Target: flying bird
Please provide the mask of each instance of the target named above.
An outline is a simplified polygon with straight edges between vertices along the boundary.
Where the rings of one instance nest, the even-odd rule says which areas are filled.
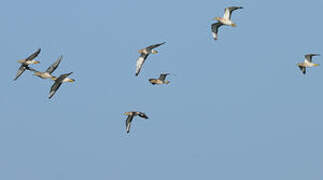
[[[154,78],[149,79],[149,82],[154,85],[157,84],[166,84],[171,83],[167,80],[166,79],[167,75],[169,75],[169,73],[162,73],[158,79],[154,79]]]
[[[230,7],[225,8],[225,12],[223,17],[215,17],[214,20],[218,20],[220,22],[224,25],[235,27],[236,27],[236,25],[231,19],[232,12],[238,9],[243,9],[243,7],[232,6]]]
[[[17,62],[21,64],[21,65],[18,70],[14,79],[15,80],[17,80],[27,68],[27,70],[31,70],[31,69],[28,65],[41,63],[38,61],[34,60],[39,54],[41,50],[40,47],[38,50],[25,59],[20,60]]]
[[[49,79],[49,78],[53,80],[56,78],[56,77],[51,74],[56,70],[56,69],[59,65],[63,57],[64,56],[60,56],[51,66],[49,66],[45,72],[40,72],[34,69],[30,68],[32,72],[33,71],[34,71],[34,75],[39,77],[43,79]]]
[[[137,51],[140,53],[140,57],[137,59],[136,66],[136,74],[134,75],[138,76],[144,63],[147,58],[149,54],[157,54],[158,52],[159,51],[153,49],[156,48],[166,43],[167,42],[162,42],[164,43],[155,44],[139,50]]]
[[[59,78],[54,77],[56,78],[51,78],[55,81],[54,83],[51,87],[49,95],[49,99],[52,98],[52,97],[56,92],[58,89],[62,84],[62,83],[67,82],[74,82],[75,80],[67,77],[73,73],[74,72],[71,72],[69,73],[63,74],[58,77]]]
[[[306,68],[317,66],[319,66],[319,64],[316,64],[312,62],[312,57],[315,56],[320,56],[320,54],[307,54],[306,53],[304,62],[300,63],[297,63],[298,67],[299,67],[303,74],[306,74]]]
[[[220,22],[215,22],[217,23],[213,23],[211,26],[212,35],[215,41],[216,40],[218,39],[218,30],[223,24]]]
[[[131,123],[134,117],[138,115],[140,117],[145,119],[149,119],[148,118],[145,113],[136,111],[129,111],[131,112],[126,112],[123,114],[128,116],[126,120],[126,132],[129,133],[130,131]]]

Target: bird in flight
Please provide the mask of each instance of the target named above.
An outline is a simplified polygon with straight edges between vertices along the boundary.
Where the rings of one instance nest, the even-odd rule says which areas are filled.
[[[164,73],[160,74],[160,75],[158,79],[154,79],[154,78],[149,79],[149,82],[154,85],[157,84],[166,84],[171,83],[167,80],[166,79],[167,75],[169,75],[169,73]]]
[[[130,131],[131,124],[134,117],[138,115],[140,117],[146,119],[148,119],[148,117],[145,113],[136,111],[129,111],[131,112],[126,112],[123,114],[128,116],[126,120],[126,132],[129,133]]]
[[[215,41],[216,40],[218,39],[218,30],[222,25],[233,26],[231,27],[236,27],[236,25],[231,19],[232,12],[238,9],[243,9],[243,7],[240,7],[233,6],[225,8],[225,12],[223,17],[216,17],[212,20],[218,20],[218,22],[212,24],[211,27],[212,35]]]
[[[59,78],[54,77],[56,78],[51,78],[55,81],[54,83],[51,87],[49,94],[49,99],[53,97],[53,96],[62,84],[62,83],[67,82],[74,82],[75,80],[67,77],[73,73],[71,72],[69,73],[63,74],[58,77]]]
[[[306,53],[304,62],[300,63],[297,63],[298,67],[299,67],[303,74],[306,74],[306,68],[317,66],[319,66],[319,64],[316,64],[312,62],[312,57],[315,56],[319,56],[319,54],[307,54]]]
[[[135,75],[138,76],[141,70],[143,65],[149,54],[157,54],[158,52],[159,51],[153,49],[156,48],[166,43],[167,42],[162,42],[164,43],[155,44],[139,50],[137,51],[141,54],[140,55],[136,62],[136,71]]]
[[[39,54],[41,50],[40,47],[38,50],[25,59],[19,60],[18,61],[21,65],[18,70],[14,79],[15,80],[17,80],[22,74],[26,69],[29,70],[30,70],[32,69],[28,66],[32,64],[37,64],[41,62],[34,60]]]
[[[63,57],[64,56],[60,56],[51,66],[49,66],[45,72],[41,72],[31,68],[30,67],[31,71],[34,71],[34,75],[39,77],[43,79],[50,79],[54,80],[56,77],[51,74],[56,70],[56,69],[59,65]]]

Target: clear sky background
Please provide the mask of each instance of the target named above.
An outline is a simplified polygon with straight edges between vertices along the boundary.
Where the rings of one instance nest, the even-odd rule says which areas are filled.
[[[299,70],[295,63],[303,61],[305,53],[323,53],[322,45],[323,39],[322,11],[323,0],[293,1],[269,1],[251,0],[243,2],[222,0],[182,1],[165,0],[161,1],[138,0],[110,1],[54,1],[32,0],[27,1],[7,0],[1,2],[0,11],[1,58],[2,66],[0,73],[1,88],[0,103],[0,180],[90,180],[130,180],[200,179],[243,180],[286,180],[323,179],[323,114],[323,66],[309,69],[305,77]],[[63,84],[51,101],[47,97],[52,82],[35,77],[27,71],[16,81],[12,81],[19,66],[16,61],[29,55],[38,48],[43,48],[38,58],[41,63],[31,67],[44,71],[60,54],[65,56],[55,74],[74,72],[71,76],[77,82]],[[210,28],[214,17],[222,16],[226,6],[243,6],[245,9],[234,11],[232,18],[237,24],[237,28],[221,27],[218,42],[212,39]],[[135,77],[135,62],[139,55],[137,50],[164,41],[168,42],[157,49],[159,54],[149,56],[139,77]],[[145,120],[135,117],[130,134],[126,134],[124,112],[132,110],[144,111],[151,119]],[[158,77],[161,72],[174,73],[167,78],[172,82],[166,86],[154,86],[147,82],[149,78]],[[323,56],[313,58],[315,62],[323,64]]]

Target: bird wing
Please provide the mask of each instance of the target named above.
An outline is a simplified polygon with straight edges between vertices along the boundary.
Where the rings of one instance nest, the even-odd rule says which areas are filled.
[[[64,56],[61,56],[49,67],[48,68],[46,71],[46,72],[50,73],[50,74],[54,72],[59,65],[63,57]]]
[[[145,113],[141,112],[138,112],[138,116],[145,119],[148,119],[148,117]]]
[[[318,56],[321,54],[306,54],[305,57],[305,61],[312,62],[312,57],[314,56]]]
[[[21,65],[18,70],[14,79],[15,80],[17,80],[22,74],[26,69],[26,66],[25,65]]]
[[[27,56],[26,61],[30,61],[37,57],[39,54],[41,50],[40,47],[39,49],[28,57]]]
[[[169,73],[163,73],[165,74],[160,74],[159,80],[164,81],[165,80],[167,75],[169,75]]]
[[[232,6],[230,7],[225,8],[224,19],[229,19],[230,21],[231,17],[232,12],[238,9],[242,9],[243,7]]]
[[[216,39],[217,41],[218,35],[217,36],[218,31],[219,27],[221,27],[223,24],[220,22],[216,22],[218,23],[214,23],[211,25],[212,35],[215,41]]]
[[[305,73],[306,75],[306,67],[300,66],[298,66],[304,75]]]
[[[160,46],[166,43],[167,42],[162,42],[164,43],[155,44],[147,47],[148,50],[150,50]]]
[[[133,119],[134,115],[128,115],[126,122],[126,132],[129,133],[130,131],[131,123]]]
[[[55,81],[55,82],[51,87],[49,95],[49,99],[53,96],[62,84],[64,79],[70,75],[71,74],[73,73],[71,72],[69,73],[63,74],[58,77]]]
[[[136,64],[136,74],[134,75],[138,76],[145,61],[149,54],[143,53],[141,53],[140,57],[137,59]]]
[[[49,95],[49,99],[52,98],[52,97],[56,92],[60,86],[61,86],[62,82],[55,81],[55,82],[51,87]]]
[[[27,68],[25,69],[33,72],[40,72],[35,69],[28,66],[24,68]]]

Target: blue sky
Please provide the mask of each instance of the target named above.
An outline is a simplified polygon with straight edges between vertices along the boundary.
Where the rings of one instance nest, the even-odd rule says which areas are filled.
[[[305,53],[322,53],[322,36],[323,26],[321,22],[323,2],[318,0],[298,1],[267,1],[251,0],[247,2],[206,0],[202,1],[94,1],[42,1],[38,0],[22,1],[2,1],[0,8],[2,69],[0,79],[2,83],[0,101],[1,109],[0,132],[0,179],[13,180],[66,180],[75,179],[82,180],[95,179],[99,180],[150,179],[160,180],[167,179],[278,180],[323,179],[323,147],[322,142],[323,66],[310,69],[304,77],[295,63],[303,61]],[[42,64],[32,65],[35,69],[44,70],[60,55],[65,56],[55,74],[74,72],[71,76],[77,82],[64,84],[50,101],[47,97],[52,82],[34,77],[27,71],[16,81],[12,81],[19,66],[16,61],[34,52],[38,47],[43,49],[37,60]],[[244,8],[233,13],[232,19],[237,23],[237,28],[221,27],[218,42],[212,39],[210,28],[213,17],[222,16],[226,6],[243,6]],[[138,56],[137,50],[164,41],[168,42],[158,48],[159,54],[149,56],[139,77],[135,77],[135,62]],[[134,119],[131,133],[126,135],[124,111],[141,110],[149,116],[148,120]],[[171,82],[168,86],[151,86],[147,79],[158,76],[162,71],[175,74],[168,77]],[[322,57],[315,57],[314,61],[322,64]]]

